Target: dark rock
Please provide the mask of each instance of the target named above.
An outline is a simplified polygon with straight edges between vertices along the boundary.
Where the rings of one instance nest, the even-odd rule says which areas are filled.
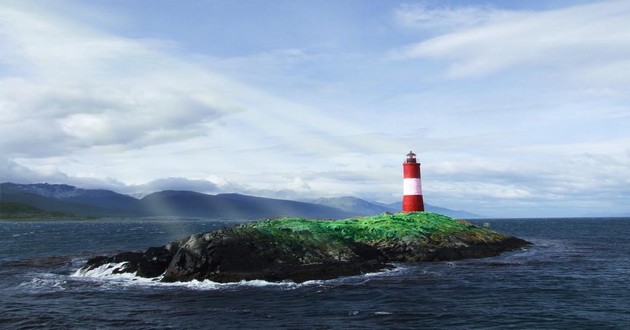
[[[257,279],[271,281],[291,280],[297,282],[318,279],[326,279],[349,276],[391,268],[390,262],[443,261],[493,256],[531,244],[518,238],[489,231],[463,231],[435,237],[394,239],[367,244],[336,237],[327,236],[323,239],[314,233],[307,231],[266,234],[244,226],[237,227],[191,236],[182,240],[172,242],[162,247],[152,247],[143,252],[124,252],[111,257],[96,257],[88,260],[83,269],[87,271],[106,264],[118,264],[113,273],[134,273],[138,276],[151,278],[161,276],[161,280],[166,282],[200,280],[210,280],[218,282],[234,282]]]

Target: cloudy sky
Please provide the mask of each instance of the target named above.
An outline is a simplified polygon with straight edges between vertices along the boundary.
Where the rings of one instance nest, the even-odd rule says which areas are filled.
[[[87,188],[104,188],[135,195],[166,189],[186,189],[209,193],[236,192],[277,198],[304,199],[350,195],[381,202],[398,202],[402,193],[402,162],[409,149],[419,154],[426,203],[496,217],[526,217],[630,214],[630,1],[288,1],[49,1],[0,0],[0,181],[66,183]]]

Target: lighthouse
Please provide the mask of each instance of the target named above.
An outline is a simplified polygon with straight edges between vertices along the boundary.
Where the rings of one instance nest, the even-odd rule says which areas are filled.
[[[422,193],[422,188],[420,170],[420,163],[417,162],[416,155],[411,151],[406,155],[407,157],[403,165],[403,172],[404,176],[403,183],[403,193],[402,212],[417,212],[424,211],[424,205]]]

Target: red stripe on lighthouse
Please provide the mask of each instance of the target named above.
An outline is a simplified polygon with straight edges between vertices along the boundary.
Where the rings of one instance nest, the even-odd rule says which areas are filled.
[[[404,176],[403,183],[403,197],[402,208],[403,212],[417,212],[424,211],[424,205],[422,193],[422,189],[420,169],[420,163],[417,163],[414,152],[410,152],[407,156],[405,163],[403,163],[403,172]]]

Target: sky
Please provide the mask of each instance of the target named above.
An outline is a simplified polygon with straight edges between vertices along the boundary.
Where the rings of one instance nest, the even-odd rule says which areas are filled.
[[[424,201],[429,204],[472,212],[489,217],[549,217],[630,215],[630,1],[399,1],[379,0],[178,1],[154,0],[116,1],[2,0],[0,4],[0,181],[64,183],[84,188],[102,188],[137,196],[165,189],[192,190],[212,194],[232,192],[305,201],[323,197],[352,196],[388,204],[402,200],[402,163],[411,149],[421,163]]]

